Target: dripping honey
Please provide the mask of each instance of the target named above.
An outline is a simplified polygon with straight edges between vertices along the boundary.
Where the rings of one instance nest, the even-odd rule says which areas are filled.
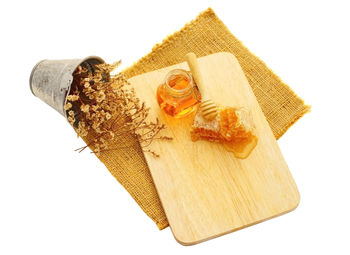
[[[173,117],[178,118],[182,117],[189,114],[195,110],[200,100],[200,96],[198,91],[194,84],[191,75],[187,71],[180,69],[175,69],[168,73],[163,84],[160,85],[157,90],[157,100],[160,107],[165,113]]]

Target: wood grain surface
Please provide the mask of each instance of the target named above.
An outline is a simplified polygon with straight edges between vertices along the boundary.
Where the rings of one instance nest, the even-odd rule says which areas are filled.
[[[150,118],[158,117],[162,122],[167,124],[167,130],[163,133],[174,137],[172,142],[156,140],[150,147],[160,155],[159,159],[148,153],[144,153],[172,231],[176,240],[183,245],[191,245],[252,225],[288,212],[296,208],[300,198],[296,185],[261,109],[236,58],[231,53],[217,53],[198,59],[201,70],[210,98],[221,105],[236,107],[247,107],[251,112],[259,141],[256,147],[247,159],[241,160],[234,157],[233,153],[226,151],[222,145],[203,141],[192,142],[190,138],[190,130],[193,119],[193,114],[182,119],[175,119],[168,117],[161,112],[156,100],[156,90],[158,85],[162,83],[167,72],[176,68],[189,69],[186,62],[134,77],[129,80],[139,97],[151,108]]]

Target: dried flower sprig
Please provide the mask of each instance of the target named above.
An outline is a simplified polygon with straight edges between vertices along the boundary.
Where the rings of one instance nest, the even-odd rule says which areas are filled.
[[[155,152],[147,148],[153,141],[157,139],[166,140],[171,140],[171,137],[163,136],[159,135],[162,130],[165,129],[165,125],[160,123],[158,119],[154,121],[148,121],[149,109],[145,105],[136,95],[134,89],[129,87],[129,84],[123,73],[112,75],[111,73],[122,63],[119,61],[112,64],[102,64],[92,67],[81,65],[76,69],[73,75],[73,80],[70,92],[67,97],[67,101],[64,107],[69,123],[74,127],[79,137],[85,137],[92,132],[94,135],[92,141],[85,146],[77,149],[80,153],[88,147],[92,148],[92,152],[99,155],[102,152],[133,146],[129,144],[121,144],[122,138],[127,135],[131,135],[138,140],[142,148],[146,148],[144,151],[150,153],[155,156],[160,156]]]

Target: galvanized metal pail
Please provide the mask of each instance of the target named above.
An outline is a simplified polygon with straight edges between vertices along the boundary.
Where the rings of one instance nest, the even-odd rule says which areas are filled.
[[[93,71],[95,65],[104,63],[103,59],[96,56],[92,56],[82,59],[51,60],[43,60],[36,64],[33,69],[30,76],[30,88],[33,94],[56,110],[66,118],[66,113],[63,106],[66,104],[66,98],[69,93],[73,79],[73,73],[79,65],[86,66],[89,70]]]

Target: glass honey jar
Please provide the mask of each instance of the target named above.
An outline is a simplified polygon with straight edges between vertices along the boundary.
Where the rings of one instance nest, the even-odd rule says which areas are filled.
[[[176,118],[179,118],[187,115],[193,112],[197,107],[197,105],[200,101],[200,96],[199,92],[197,88],[194,84],[191,74],[185,70],[181,69],[174,69],[167,74],[163,83],[157,87],[157,100],[160,107],[166,114]]]

